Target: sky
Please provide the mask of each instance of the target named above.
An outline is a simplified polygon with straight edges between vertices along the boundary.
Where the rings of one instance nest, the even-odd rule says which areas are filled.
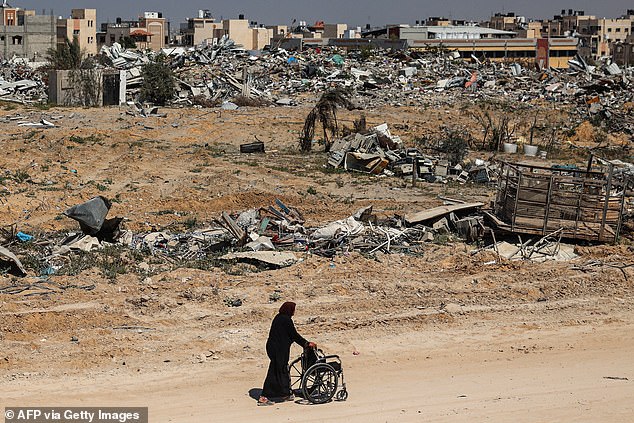
[[[199,9],[209,9],[215,18],[237,18],[239,14],[244,14],[246,19],[267,25],[281,24],[289,25],[293,19],[306,21],[310,24],[320,20],[330,23],[346,23],[353,26],[365,26],[368,22],[373,26],[400,23],[413,23],[431,16],[439,16],[478,21],[485,20],[495,12],[514,12],[518,15],[539,19],[549,18],[565,9],[584,10],[586,14],[602,17],[618,17],[624,14],[627,8],[634,8],[630,0],[567,0],[563,2],[548,0],[445,0],[435,1],[413,0],[373,0],[357,1],[335,0],[183,0],[133,0],[8,0],[12,6],[36,10],[39,15],[44,9],[48,15],[52,8],[55,15],[68,16],[72,8],[97,8],[98,23],[111,21],[120,16],[125,20],[134,19],[145,11],[159,11],[172,23],[172,28],[178,28],[178,24],[188,17],[196,16]]]

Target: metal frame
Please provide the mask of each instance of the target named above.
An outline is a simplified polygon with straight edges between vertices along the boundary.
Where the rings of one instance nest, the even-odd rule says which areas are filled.
[[[627,182],[614,177],[614,167],[610,164],[607,168],[607,172],[573,169],[556,169],[539,166],[502,162],[494,210],[497,225],[501,228],[516,233],[523,233],[543,236],[561,229],[562,237],[603,242],[617,242],[622,224],[622,213]]]

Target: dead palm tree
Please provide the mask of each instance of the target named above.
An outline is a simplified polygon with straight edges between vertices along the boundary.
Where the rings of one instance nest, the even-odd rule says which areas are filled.
[[[310,152],[312,147],[312,141],[314,137],[317,122],[321,122],[323,133],[325,147],[325,151],[328,152],[332,144],[332,140],[338,135],[337,110],[340,106],[348,109],[352,109],[353,105],[348,96],[350,94],[344,90],[339,88],[335,88],[324,93],[306,118],[303,129],[300,136],[300,148],[302,152]]]

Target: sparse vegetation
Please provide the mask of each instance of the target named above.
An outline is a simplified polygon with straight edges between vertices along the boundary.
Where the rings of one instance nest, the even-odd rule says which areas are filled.
[[[176,92],[174,75],[172,70],[165,62],[165,57],[159,54],[153,62],[144,65],[142,72],[143,78],[143,84],[141,88],[141,99],[157,105],[164,105],[170,102],[174,97]]]

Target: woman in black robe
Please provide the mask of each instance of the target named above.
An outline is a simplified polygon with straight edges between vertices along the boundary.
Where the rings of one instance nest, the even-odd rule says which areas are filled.
[[[258,401],[258,405],[270,405],[274,403],[269,399],[272,398],[287,400],[291,400],[293,397],[290,385],[290,377],[288,365],[291,345],[294,342],[305,348],[316,348],[316,344],[308,341],[300,335],[298,333],[292,320],[295,310],[296,304],[292,302],[286,302],[280,307],[279,312],[273,320],[266,345],[266,351],[270,361],[266,378],[264,382],[262,393]]]

